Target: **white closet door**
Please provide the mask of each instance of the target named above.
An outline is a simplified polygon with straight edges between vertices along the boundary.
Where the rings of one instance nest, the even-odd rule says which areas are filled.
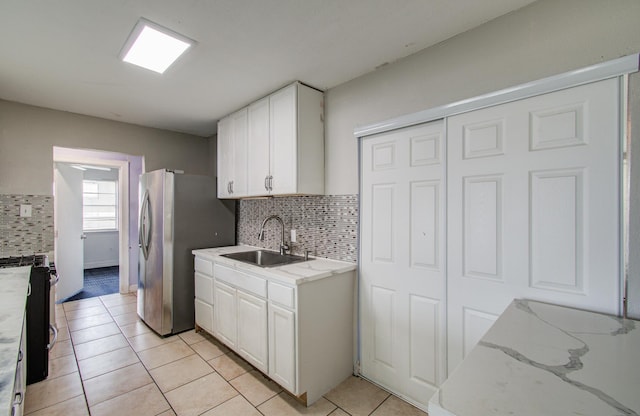
[[[430,396],[446,377],[445,316],[445,234],[444,203],[445,194],[444,173],[445,147],[443,121],[432,123],[374,136],[362,141],[361,237],[360,278],[361,368],[362,375],[425,409]]]
[[[618,314],[620,289],[619,176],[619,100],[617,80],[612,79],[458,115],[448,119],[448,352],[449,372],[453,371],[513,298],[527,298],[608,313]]]

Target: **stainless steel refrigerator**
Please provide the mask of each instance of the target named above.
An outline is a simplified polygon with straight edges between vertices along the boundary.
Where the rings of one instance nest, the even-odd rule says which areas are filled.
[[[140,203],[139,232],[140,253],[137,301],[137,313],[144,322],[160,335],[178,333],[194,327],[194,263],[191,249],[235,245],[235,201],[222,201],[217,199],[216,182],[212,177],[177,173],[162,169],[140,175]]]

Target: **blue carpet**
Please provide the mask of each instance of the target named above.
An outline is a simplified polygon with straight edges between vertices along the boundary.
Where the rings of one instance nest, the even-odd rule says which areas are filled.
[[[84,285],[83,290],[75,295],[63,301],[69,301],[82,299],[100,296],[119,292],[119,269],[118,265],[113,267],[109,267],[90,269],[84,270]]]

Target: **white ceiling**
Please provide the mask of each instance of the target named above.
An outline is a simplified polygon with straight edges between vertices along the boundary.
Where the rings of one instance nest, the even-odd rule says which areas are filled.
[[[7,100],[137,124],[205,136],[215,133],[217,119],[295,80],[300,80],[322,90],[328,89],[484,23],[533,2],[527,0],[156,0],[0,0],[0,98]],[[141,16],[199,42],[162,75],[121,62],[118,57],[125,40]]]

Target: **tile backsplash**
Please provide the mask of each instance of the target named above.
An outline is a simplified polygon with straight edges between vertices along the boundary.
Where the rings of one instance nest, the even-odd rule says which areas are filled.
[[[280,225],[273,219],[265,225],[265,241],[258,240],[261,222],[270,215],[278,215],[283,219],[285,227],[285,241],[290,242],[290,231],[295,228],[297,235],[297,243],[290,243],[293,254],[303,255],[305,250],[311,250],[311,255],[356,263],[357,256],[358,195],[331,195],[327,196],[297,196],[242,200],[238,202],[237,243],[278,250],[281,237]],[[54,250],[54,210],[53,196],[0,194],[0,257],[39,253],[47,253]],[[20,217],[20,204],[32,205],[32,217]]]
[[[47,253],[54,250],[54,211],[53,196],[0,194],[0,257],[39,253]],[[20,204],[32,205],[32,217],[20,217]]]
[[[358,195],[327,195],[325,196],[297,196],[242,200],[238,201],[237,238],[238,243],[261,247],[278,251],[281,238],[281,229],[277,220],[271,220],[266,224],[264,242],[257,239],[263,219],[271,215],[277,215],[282,218],[285,228],[285,241],[290,242],[290,230],[295,228],[297,235],[297,243],[290,243],[292,254],[304,255],[305,250],[311,250],[310,255],[351,262],[357,262]]]

